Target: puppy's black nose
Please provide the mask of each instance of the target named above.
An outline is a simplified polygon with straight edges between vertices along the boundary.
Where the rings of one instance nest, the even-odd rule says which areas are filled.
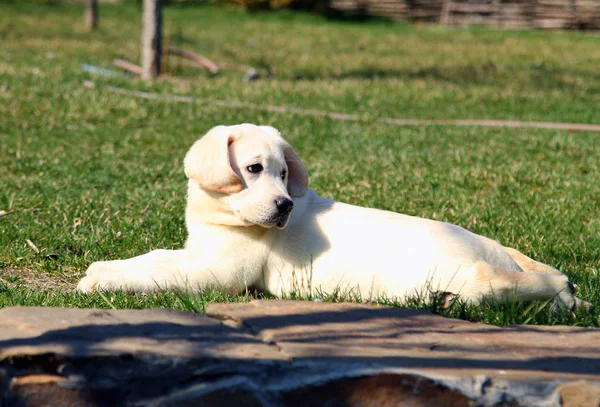
[[[291,211],[293,207],[293,203],[290,199],[284,198],[277,198],[275,201],[276,206],[278,210],[279,214],[285,214]]]

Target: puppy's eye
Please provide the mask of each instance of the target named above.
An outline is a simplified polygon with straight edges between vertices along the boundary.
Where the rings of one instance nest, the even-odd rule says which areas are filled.
[[[262,171],[263,170],[263,166],[260,164],[254,164],[246,167],[247,171],[251,173],[258,173]]]
[[[287,175],[287,171],[285,170],[284,169],[281,173],[281,179],[285,181],[286,175]]]

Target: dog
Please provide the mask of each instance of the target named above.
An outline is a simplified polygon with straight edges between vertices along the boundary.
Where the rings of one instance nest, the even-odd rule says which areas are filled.
[[[359,207],[333,201],[319,196],[309,187],[306,168],[296,153],[274,127],[249,124],[217,126],[193,144],[184,159],[184,168],[188,181],[186,216],[187,240],[183,250],[155,250],[132,259],[94,262],[76,288],[82,292],[105,290],[150,291],[160,289],[199,289],[217,287],[229,293],[239,293],[252,286],[280,296],[326,293],[353,293],[363,299],[402,298],[434,292],[447,293],[473,303],[480,303],[483,299],[503,301],[513,298],[520,300],[547,300],[557,298],[570,310],[586,304],[574,296],[574,287],[565,276],[553,267],[535,261],[516,250],[452,224],[375,209]]]

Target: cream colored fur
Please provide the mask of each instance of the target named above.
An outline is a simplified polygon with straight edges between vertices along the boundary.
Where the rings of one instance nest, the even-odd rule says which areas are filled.
[[[515,250],[454,225],[380,210],[353,206],[321,198],[309,187],[305,167],[290,146],[273,127],[243,124],[215,127],[193,145],[185,157],[185,172],[189,179],[186,218],[188,238],[183,250],[158,250],[130,259],[92,263],[78,286],[79,291],[87,292],[99,289],[145,291],[175,287],[201,289],[208,286],[217,286],[229,292],[239,292],[250,286],[262,288],[276,295],[286,295],[292,292],[303,294],[318,292],[351,291],[365,299],[383,296],[403,298],[408,295],[424,295],[429,290],[452,293],[475,303],[486,297],[504,300],[513,296],[523,300],[560,298],[570,309],[582,304],[573,294],[573,287],[565,276],[553,268],[534,261]],[[293,200],[291,215],[278,213],[277,201]],[[257,163],[263,171],[253,173]]]

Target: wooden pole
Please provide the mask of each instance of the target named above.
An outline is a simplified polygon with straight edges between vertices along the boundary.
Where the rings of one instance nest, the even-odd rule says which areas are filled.
[[[84,14],[86,28],[91,31],[95,30],[98,25],[98,0],[86,0],[85,7],[85,16]]]
[[[526,14],[525,18],[526,18],[528,28],[535,28],[536,24],[537,14],[536,0],[526,0],[525,5],[526,5],[526,9],[525,10]]]
[[[448,26],[450,21],[450,17],[452,5],[452,0],[444,0],[442,4],[439,21],[441,25],[446,26]]]
[[[144,0],[143,7],[143,22],[142,45],[142,78],[146,80],[153,80],[159,75],[161,66],[162,46],[162,0]]]
[[[493,9],[492,14],[494,25],[494,27],[501,27],[502,23],[502,19],[501,12],[502,5],[500,4],[500,0],[492,0],[492,5]]]

